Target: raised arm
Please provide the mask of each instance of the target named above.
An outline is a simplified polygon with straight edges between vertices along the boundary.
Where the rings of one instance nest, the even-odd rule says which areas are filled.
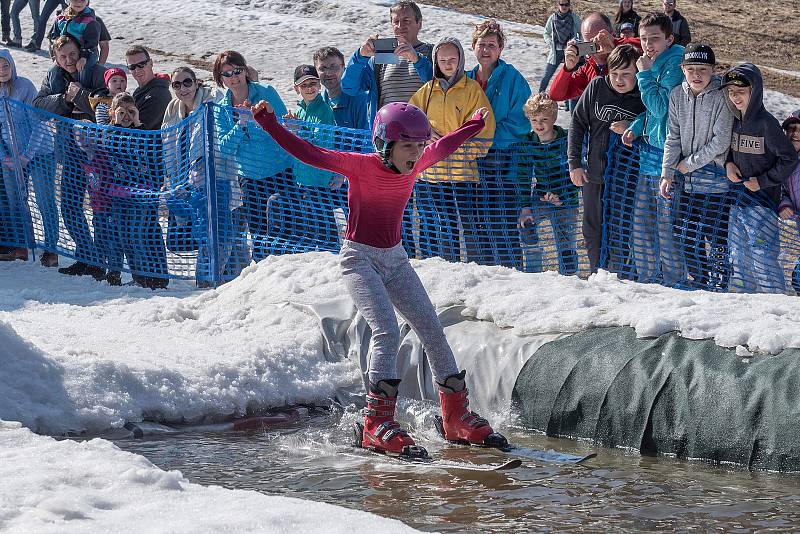
[[[272,108],[268,103],[261,101],[252,108],[254,119],[274,140],[280,146],[290,154],[306,164],[322,169],[349,176],[351,168],[348,164],[349,154],[325,149],[315,146],[291,133],[278,123],[277,118]]]
[[[447,158],[459,148],[464,143],[481,132],[485,126],[484,118],[489,113],[487,109],[481,108],[475,112],[470,120],[456,130],[446,135],[427,147],[415,167],[415,172],[421,172],[435,164]]]

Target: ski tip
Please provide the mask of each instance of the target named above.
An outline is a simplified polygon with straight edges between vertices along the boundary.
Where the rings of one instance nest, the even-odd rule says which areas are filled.
[[[522,459],[513,459],[497,466],[494,470],[500,471],[514,469],[519,468],[522,464]]]
[[[575,464],[580,464],[586,461],[597,457],[597,453],[589,453],[591,454],[586,455],[580,459],[575,462]]]

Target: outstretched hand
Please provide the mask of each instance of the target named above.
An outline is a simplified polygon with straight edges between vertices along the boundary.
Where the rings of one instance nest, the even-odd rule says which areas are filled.
[[[270,103],[264,100],[260,100],[256,105],[250,107],[250,110],[254,117],[260,113],[264,112],[268,114],[274,114],[274,109]]]

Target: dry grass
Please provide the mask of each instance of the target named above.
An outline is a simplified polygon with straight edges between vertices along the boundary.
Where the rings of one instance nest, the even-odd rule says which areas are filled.
[[[679,11],[688,19],[694,40],[706,42],[713,47],[720,62],[728,65],[750,60],[762,67],[795,71],[800,71],[800,49],[797,28],[800,0],[780,0],[776,2],[738,0],[683,0],[677,3]],[[554,8],[555,0],[494,0],[490,2],[477,2],[473,0],[424,0],[426,3],[470,13],[527,23],[543,25]],[[800,98],[800,76],[787,75],[766,69],[762,69],[767,87]],[[599,9],[612,17],[617,8],[617,1],[604,1],[572,0],[573,8],[580,16]],[[637,12],[641,15],[661,9],[661,1],[643,0],[635,2]]]

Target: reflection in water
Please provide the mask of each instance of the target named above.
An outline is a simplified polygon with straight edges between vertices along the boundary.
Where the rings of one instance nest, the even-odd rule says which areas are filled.
[[[179,469],[193,482],[311,499],[363,510],[400,520],[423,531],[456,532],[519,532],[542,531],[575,532],[684,530],[693,527],[703,530],[795,530],[800,521],[800,476],[762,473],[662,458],[648,458],[613,450],[598,450],[599,456],[581,466],[538,465],[526,461],[523,467],[509,472],[471,472],[439,470],[398,464],[374,455],[364,455],[345,446],[350,441],[349,418],[337,425],[326,419],[313,421],[306,427],[289,431],[209,434],[176,434],[115,442],[122,448],[145,456],[162,469]],[[433,453],[449,460],[485,463],[502,461],[506,456],[495,451],[449,447],[430,432],[416,433],[417,439]],[[513,428],[508,435],[518,445],[577,453],[591,452],[592,448],[584,444],[550,438]]]

